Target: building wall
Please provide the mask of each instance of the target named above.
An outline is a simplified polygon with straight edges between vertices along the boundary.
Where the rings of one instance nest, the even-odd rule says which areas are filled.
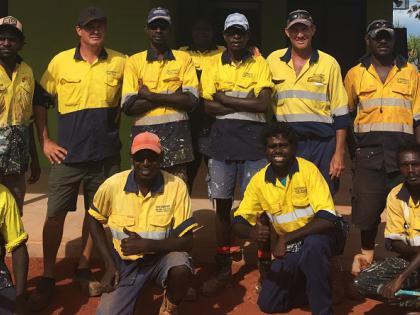
[[[81,0],[66,1],[48,0],[37,1],[19,0],[8,1],[8,13],[16,17],[22,21],[27,42],[22,53],[23,57],[32,67],[38,80],[47,66],[50,59],[58,52],[75,46],[78,41],[74,28],[80,9],[90,4],[98,6],[104,9],[108,16],[107,47],[120,51],[129,55],[147,48],[148,42],[143,30],[148,10],[159,5],[169,8],[173,16],[174,21],[171,40],[172,47],[176,47],[189,41],[189,25],[197,14],[205,14],[207,9],[217,2],[226,4],[228,2],[240,12],[241,5],[245,6],[253,2],[259,4],[261,9],[260,20],[260,32],[259,36],[262,52],[265,56],[272,51],[286,45],[286,39],[284,33],[285,19],[287,15],[287,0],[257,0],[253,1],[243,0],[224,1],[220,0],[144,0],[140,1],[124,0],[117,1],[103,0],[92,0],[88,2]],[[366,0],[366,23],[377,18],[385,18],[392,19],[392,0]],[[129,166],[128,152],[129,136],[131,120],[123,115],[121,123],[120,137],[123,143],[122,155],[124,168]],[[55,110],[51,110],[49,117],[51,134],[55,137],[56,131],[56,117]],[[325,5],[329,1],[343,1],[333,0],[316,0]],[[43,165],[49,165],[43,156],[41,160]],[[218,25],[214,28],[220,32],[223,25]]]
[[[61,51],[75,46],[79,42],[74,27],[80,10],[88,5],[95,5],[101,8],[106,12],[108,19],[108,29],[106,46],[113,49],[130,55],[136,52],[147,48],[148,42],[144,34],[144,28],[148,10],[159,5],[165,6],[171,10],[173,14],[177,14],[176,1],[164,0],[159,1],[149,0],[136,1],[128,0],[113,1],[99,0],[86,2],[82,0],[63,1],[51,0],[34,1],[22,0],[9,1],[8,14],[16,17],[22,21],[26,38],[26,44],[22,52],[22,56],[29,65],[33,68],[36,78],[40,79],[50,60],[54,55]],[[120,137],[123,144],[122,155],[124,168],[129,167],[128,149],[131,120],[123,115],[121,123]],[[56,138],[56,110],[52,108],[49,112],[49,125],[52,138]],[[42,165],[47,166],[48,162],[43,156],[38,146]],[[175,25],[171,42],[175,43],[176,25]]]

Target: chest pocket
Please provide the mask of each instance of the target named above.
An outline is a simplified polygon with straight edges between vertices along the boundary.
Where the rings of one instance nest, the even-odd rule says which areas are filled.
[[[6,101],[7,87],[8,89],[9,84],[0,83],[0,117],[2,114],[3,113],[7,115],[5,111]]]
[[[173,93],[182,87],[182,83],[180,75],[180,69],[166,69],[162,74],[162,81],[164,84],[164,89],[169,93]]]
[[[369,100],[372,99],[377,90],[377,86],[366,84],[368,85],[362,85],[359,90],[359,96],[360,104],[359,106],[365,111],[370,111],[375,108],[369,105]]]
[[[240,91],[242,92],[238,94],[238,97],[245,98],[249,95],[247,94],[254,90],[253,89],[256,84],[257,83],[253,80],[247,79],[241,79],[240,81],[236,83],[237,88],[238,86],[238,91]]]
[[[19,85],[17,91],[16,98],[17,96],[17,101],[22,107],[22,111],[28,110],[28,109],[32,108],[32,88],[33,88],[30,82],[26,81],[22,81]]]
[[[116,98],[120,98],[119,97],[118,93],[120,89],[120,82],[114,75],[108,74],[107,73],[105,82],[106,90],[106,98],[105,100],[107,104],[112,105],[117,101]]]
[[[409,86],[408,84],[395,84],[392,88],[392,92],[396,93],[398,95],[396,95],[397,97],[401,97],[408,100],[411,99],[410,91]]]
[[[307,194],[306,187],[302,188],[300,187],[296,187],[298,188],[294,188],[292,193],[292,203],[294,208],[305,208],[309,206],[309,199]]]
[[[81,79],[73,77],[64,77],[59,80],[58,101],[59,106],[76,106],[80,104],[81,100]]]
[[[127,227],[135,225],[135,218],[132,216],[117,214],[112,214],[109,219],[110,223],[118,226],[119,227]]]

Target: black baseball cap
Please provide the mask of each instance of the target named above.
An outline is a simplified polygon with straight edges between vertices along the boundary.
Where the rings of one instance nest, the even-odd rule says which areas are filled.
[[[96,20],[98,20],[106,22],[107,20],[106,16],[103,10],[93,6],[92,6],[85,8],[80,12],[79,17],[77,21],[77,25],[82,27],[86,25],[90,22]]]

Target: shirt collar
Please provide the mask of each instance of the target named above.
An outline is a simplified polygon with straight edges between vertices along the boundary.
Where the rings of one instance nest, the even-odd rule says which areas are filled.
[[[402,201],[406,202],[408,205],[410,198],[410,194],[408,189],[405,184],[403,184],[400,190],[397,194],[396,197]]]
[[[146,60],[150,62],[153,61],[158,61],[158,55],[149,47],[147,51],[147,53]],[[163,58],[163,60],[175,60],[175,57],[171,49],[167,49],[164,53]]]
[[[309,62],[311,65],[319,61],[319,53],[317,49],[313,49]],[[291,57],[291,47],[289,46],[286,51],[284,55],[280,57],[280,61],[281,60],[286,63],[287,63],[290,61]]]
[[[80,44],[76,47],[74,55],[74,59],[80,61],[84,61],[84,60],[81,54],[80,49]],[[108,54],[105,49],[106,48],[102,48],[102,49],[99,55],[98,56],[98,60],[106,60],[108,58]]]
[[[128,175],[124,189],[125,192],[134,193],[138,194],[139,192],[138,186],[136,182],[135,181],[135,174],[133,169]],[[153,194],[162,193],[164,190],[164,179],[163,175],[161,171],[160,170],[154,181],[151,188],[151,193]]]
[[[395,58],[395,64],[399,70],[407,65],[407,59],[400,55],[397,55]],[[371,64],[371,55],[370,53],[366,53],[360,60],[360,62],[367,70],[370,66]]]
[[[231,64],[232,60],[230,55],[228,51],[229,50],[225,50],[222,54],[221,58],[222,64],[222,65]],[[244,62],[251,58],[252,56],[252,55],[251,51],[247,50],[247,51],[242,57],[241,61]]]
[[[267,167],[265,174],[265,181],[268,182],[272,183],[274,186],[276,183],[276,181],[277,177],[271,164]],[[299,171],[299,167],[297,159],[295,158],[289,170],[289,171],[288,175],[290,179],[293,175],[295,173]]]

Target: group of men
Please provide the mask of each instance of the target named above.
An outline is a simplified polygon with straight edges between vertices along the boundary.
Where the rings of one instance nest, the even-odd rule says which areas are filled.
[[[401,254],[406,262],[398,275],[383,278],[383,295],[390,299],[419,266],[416,214],[420,155],[416,140],[420,140],[420,101],[417,69],[392,51],[395,41],[393,24],[385,20],[376,20],[368,26],[365,39],[369,52],[346,76],[343,84],[339,65],[333,57],[311,46],[316,27],[309,12],[297,9],[288,15],[285,33],[290,42],[290,47],[274,51],[265,60],[256,48],[249,45],[251,28],[244,14],[232,13],[226,19],[222,33],[227,47],[215,46],[213,39],[213,26],[208,19],[198,19],[192,26],[192,45],[174,51],[167,44],[172,21],[168,9],[157,7],[148,13],[145,32],[150,41],[149,48],[130,57],[104,47],[107,19],[103,11],[95,7],[82,9],[75,28],[80,40],[76,47],[62,52],[53,58],[38,85],[30,68],[18,55],[25,42],[22,24],[12,16],[0,19],[0,221],[2,241],[0,268],[0,299],[10,302],[0,304],[0,311],[13,313],[15,305],[37,311],[46,307],[55,290],[55,263],[67,212],[75,211],[79,187],[82,182],[86,214],[82,231],[82,249],[74,279],[89,296],[102,295],[97,314],[133,314],[138,295],[147,280],[153,280],[166,290],[159,314],[177,314],[179,304],[192,290],[190,283],[194,270],[188,253],[193,244],[194,222],[189,195],[202,158],[207,165],[209,197],[216,202],[216,266],[214,276],[203,284],[202,294],[214,294],[230,282],[234,237],[251,239],[261,244],[270,241],[270,227],[261,220],[263,214],[267,216],[276,236],[271,252],[259,251],[258,255],[269,261],[268,270],[261,269],[258,304],[264,313],[282,312],[309,302],[313,314],[332,314],[330,275],[330,259],[336,253],[340,216],[335,209],[332,197],[338,188],[338,180],[343,171],[346,138],[352,138],[353,176],[352,219],[361,232],[361,252],[355,256],[352,269],[359,286],[373,264],[375,240],[382,210],[387,209],[388,219],[385,236],[391,249]],[[41,148],[52,165],[48,183],[48,209],[43,231],[44,272],[31,296],[26,296],[28,257],[25,242],[28,238],[20,219],[25,191],[24,175],[29,166],[31,171],[30,183],[38,181],[40,172],[32,126],[35,122]],[[121,112],[134,118],[131,134],[131,170],[120,172],[119,120]],[[93,277],[89,264],[94,244],[102,256],[105,268],[100,282]],[[58,141],[51,140],[48,128],[48,108],[54,106],[58,109]],[[12,253],[16,286],[15,290],[3,259],[6,251]],[[243,198],[232,218],[231,210],[237,181]],[[107,224],[112,233],[112,245],[108,241],[102,224]],[[275,117],[267,115],[271,105]]]

